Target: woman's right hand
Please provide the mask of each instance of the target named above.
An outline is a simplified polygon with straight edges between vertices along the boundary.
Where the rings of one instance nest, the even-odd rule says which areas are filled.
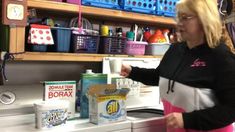
[[[126,65],[122,64],[121,71],[120,75],[126,77],[128,77],[132,69],[130,65]]]

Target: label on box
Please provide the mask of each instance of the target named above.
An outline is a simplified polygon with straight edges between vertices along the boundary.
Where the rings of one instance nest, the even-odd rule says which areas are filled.
[[[36,125],[37,123],[37,128],[42,129],[47,128],[51,128],[55,126],[58,126],[62,124],[65,124],[67,119],[67,109],[53,109],[55,110],[42,111],[38,113],[38,117],[36,117]],[[41,119],[37,119],[37,118],[39,118]]]
[[[44,99],[45,101],[49,100],[58,99],[65,100],[69,101],[68,116],[68,118],[70,118],[74,117],[75,112],[75,108],[76,90],[76,81],[46,81],[45,83],[44,81],[45,86]]]
[[[129,91],[130,90],[126,88],[116,89],[116,85],[112,84],[103,85],[99,84],[100,85],[94,85],[90,88],[88,93],[89,95],[89,110],[90,122],[92,123],[99,124],[103,124],[126,120],[126,95],[127,95]]]
[[[103,97],[97,97],[99,98],[94,97],[90,97],[90,107],[92,108],[90,111],[90,122],[97,124],[104,124],[113,122],[122,121],[126,120],[126,107],[125,102],[126,98],[122,96],[107,96]]]

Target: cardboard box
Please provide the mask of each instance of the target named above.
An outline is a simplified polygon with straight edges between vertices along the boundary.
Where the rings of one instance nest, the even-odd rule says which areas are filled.
[[[90,88],[88,92],[89,98],[89,118],[91,123],[98,124],[103,124],[115,122],[122,121],[126,120],[126,114],[127,116],[126,107],[126,96],[130,90],[127,88],[116,89],[116,85],[112,84],[108,84],[104,85],[98,84],[100,85],[92,85]]]
[[[65,100],[69,101],[68,115],[68,119],[70,119],[74,117],[75,115],[75,108],[76,90],[76,81],[45,81],[44,84],[45,87],[44,92],[44,99],[45,101],[49,100],[53,100],[57,99],[61,100]]]

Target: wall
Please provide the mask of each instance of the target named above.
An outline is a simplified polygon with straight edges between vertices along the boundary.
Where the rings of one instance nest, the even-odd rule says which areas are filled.
[[[102,71],[102,62],[24,62],[14,61],[6,63],[6,75],[9,81],[4,81],[4,85],[0,85],[0,116],[13,115],[26,114],[34,112],[33,107],[34,103],[43,99],[44,88],[40,81],[46,81],[51,80],[49,81],[57,80],[55,81],[71,80],[75,80],[80,81],[80,74],[85,72],[86,69],[91,69],[95,72],[98,73]],[[12,104],[8,105],[1,102],[1,95],[5,92],[10,92],[14,94],[16,98]]]
[[[80,74],[85,72],[86,69],[91,69],[95,72],[102,72],[102,62],[47,62],[41,61],[43,62],[9,62],[7,63],[5,68],[6,72],[6,75],[9,81],[4,81],[4,85],[18,85],[37,84],[41,82],[39,81],[44,81],[48,80],[52,81],[53,80],[79,80],[80,78]]]

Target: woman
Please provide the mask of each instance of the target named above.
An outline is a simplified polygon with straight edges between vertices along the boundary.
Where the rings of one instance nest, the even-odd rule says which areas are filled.
[[[123,65],[121,75],[143,83],[149,85],[159,85],[160,89],[160,94],[164,107],[165,120],[166,122],[168,132],[194,132],[198,131],[221,132],[232,132],[232,124],[235,119],[235,58],[229,47],[221,41],[222,35],[222,25],[220,20],[216,0],[182,0],[176,5],[177,15],[177,27],[182,39],[180,43],[171,45],[171,46],[164,56],[159,66],[155,69],[145,69],[136,67],[132,67],[127,65]]]

